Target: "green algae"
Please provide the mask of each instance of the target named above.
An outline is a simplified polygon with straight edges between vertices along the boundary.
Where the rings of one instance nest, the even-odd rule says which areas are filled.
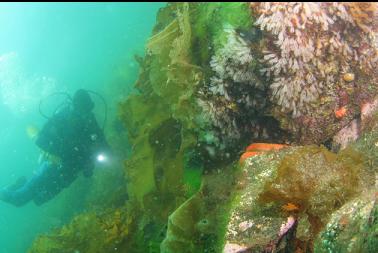
[[[187,169],[185,170],[184,171],[184,176],[183,174],[184,179],[185,191],[185,195],[186,197],[190,197],[196,193],[200,189],[202,178],[202,172],[201,170]]]
[[[260,196],[260,201],[267,202],[275,201],[283,205],[286,203],[293,203],[299,207],[299,211],[307,214],[312,227],[312,232],[315,236],[325,224],[330,213],[342,206],[343,203],[359,192],[361,181],[360,175],[363,165],[363,155],[349,149],[344,150],[338,154],[334,154],[323,147],[311,146],[306,146],[284,157],[281,161],[276,173],[278,174],[271,181],[266,183],[264,192]]]
[[[276,153],[272,153],[249,159],[244,167],[242,175],[237,179],[241,189],[232,205],[230,218],[225,239],[226,245],[234,244],[247,247],[254,252],[262,251],[272,242],[277,239],[277,235],[282,225],[286,223],[287,216],[295,216],[299,222],[296,234],[296,245],[304,252],[313,252],[315,239],[322,233],[334,213],[351,201],[365,192],[371,185],[370,175],[366,174],[367,168],[364,162],[366,158],[362,153],[349,148],[337,154],[333,153],[322,147],[314,146],[293,147]],[[292,210],[283,208],[289,202],[298,207]],[[246,229],[244,224],[250,224]]]
[[[232,243],[241,247],[248,247],[252,252],[264,250],[268,244],[275,240],[278,232],[288,216],[295,216],[299,222],[296,234],[297,251],[306,252],[375,252],[378,247],[376,214],[377,210],[376,194],[377,148],[376,144],[378,140],[377,118],[375,115],[367,132],[360,137],[357,141],[338,153],[333,153],[322,147],[314,146],[294,147],[283,150],[278,153],[272,153],[251,158],[246,163],[241,174],[237,179],[240,189],[232,204],[231,215],[225,239],[226,246]],[[287,210],[282,207],[288,203],[292,203],[298,206],[298,210]],[[243,221],[253,225],[245,230],[239,230]]]
[[[134,147],[132,155],[125,163],[126,173],[129,183],[128,187],[130,198],[135,197],[140,204],[144,214],[143,220],[154,220],[163,225],[170,215],[189,197],[195,198],[197,191],[201,192],[209,187],[202,182],[202,173],[208,169],[210,161],[205,161],[198,167],[189,164],[188,154],[198,157],[203,156],[203,150],[198,147],[198,136],[202,129],[201,121],[197,120],[200,112],[194,96],[199,87],[205,79],[206,71],[202,70],[208,66],[210,57],[206,58],[207,52],[199,52],[209,50],[209,43],[219,39],[221,33],[223,37],[223,23],[250,25],[250,18],[249,14],[240,19],[240,13],[233,12],[234,8],[242,9],[246,15],[249,11],[247,4],[225,4],[205,3],[191,4],[182,3],[178,4],[170,4],[159,13],[154,33],[147,45],[148,53],[141,63],[141,73],[136,85],[140,92],[129,98],[121,107],[121,116],[129,132],[130,143]],[[206,238],[198,239],[198,231],[187,238],[191,245],[200,245],[211,248],[222,240],[217,231],[225,231],[216,225],[211,233]],[[225,21],[220,24],[203,17],[210,11],[216,12]],[[202,224],[200,220],[207,220],[208,213],[203,211],[202,216],[197,218],[195,223]],[[213,203],[219,208],[227,202],[228,196],[217,204]],[[212,226],[223,223],[219,221],[209,222]],[[197,50],[199,43],[205,43],[201,50]],[[209,201],[216,196],[210,195]],[[198,53],[203,56],[198,59]]]
[[[378,229],[378,224],[377,220],[378,216],[377,209],[378,205],[374,196],[374,192],[367,192],[358,198],[350,201],[336,212],[332,216],[326,227],[317,240],[315,246],[316,252],[376,252],[378,249],[377,233]]]
[[[244,3],[236,3],[229,2],[227,3],[204,3],[194,6],[194,11],[196,14],[196,22],[193,22],[193,33],[197,35],[194,39],[193,46],[194,61],[200,66],[204,68],[209,68],[209,63],[211,56],[225,44],[227,40],[227,35],[224,31],[224,29],[230,26],[244,30],[251,28],[253,21],[248,4]]]
[[[127,238],[129,231],[132,225],[133,218],[127,215],[127,212],[124,208],[122,209],[109,210],[101,214],[97,214],[93,212],[86,213],[78,215],[70,224],[65,226],[51,235],[41,236],[37,238],[29,252],[32,253],[43,253],[60,252],[64,253],[73,252],[84,252],[91,253],[110,252],[117,251],[117,247],[122,247],[122,245]]]

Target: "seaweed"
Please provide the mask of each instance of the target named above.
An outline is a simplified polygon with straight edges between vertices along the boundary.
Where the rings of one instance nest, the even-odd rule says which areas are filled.
[[[293,203],[299,207],[299,212],[307,214],[311,226],[311,232],[315,237],[326,223],[331,213],[339,208],[349,199],[356,195],[361,189],[361,180],[360,176],[363,165],[363,155],[357,152],[349,149],[344,150],[339,154],[334,154],[323,147],[311,146],[306,146],[284,157],[281,161],[277,169],[277,174],[275,178],[265,184],[265,188],[259,197],[259,201],[266,202],[274,201],[282,204],[289,203]]]
[[[120,209],[110,210],[100,214],[94,212],[84,213],[79,215],[69,224],[49,235],[42,235],[37,238],[28,253],[39,253],[60,252],[64,253],[73,252],[85,252],[89,253],[112,252],[122,247],[129,235],[131,228],[133,225],[133,217],[131,217],[125,208]]]

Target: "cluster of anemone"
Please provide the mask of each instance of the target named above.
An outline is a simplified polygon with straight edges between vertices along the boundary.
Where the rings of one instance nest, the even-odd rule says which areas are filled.
[[[256,65],[256,59],[254,59],[249,41],[244,39],[236,30],[228,26],[225,30],[227,36],[227,40],[222,48],[217,51],[210,61],[210,66],[214,73],[207,84],[199,91],[200,95],[198,99],[198,103],[203,110],[207,120],[213,127],[217,135],[224,141],[236,141],[246,133],[253,133],[254,137],[262,136],[268,137],[267,130],[260,126],[256,120],[255,115],[261,114],[266,106],[266,88],[256,73],[259,74]]]
[[[266,67],[259,70],[270,79],[271,101],[284,113],[290,114],[294,118],[310,113],[312,109],[322,95],[336,97],[337,86],[343,86],[346,81],[339,77],[346,73],[358,73],[370,75],[377,63],[377,44],[375,40],[377,9],[377,3],[302,3],[298,2],[282,3],[263,2],[265,3],[252,3],[251,7],[258,18],[256,22],[265,33],[267,40],[263,49],[263,61]]]
[[[236,83],[244,84],[255,87],[261,85],[261,84],[253,72],[250,65],[254,59],[251,50],[249,43],[240,36],[232,27],[229,27],[223,30],[227,33],[227,42],[223,48],[221,48],[217,54],[213,56],[210,62],[210,65],[217,76],[215,79],[230,80]]]

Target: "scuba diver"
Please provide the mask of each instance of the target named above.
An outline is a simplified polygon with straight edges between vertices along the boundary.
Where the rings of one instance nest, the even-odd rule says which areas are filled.
[[[7,187],[0,191],[0,200],[17,206],[21,206],[33,200],[36,205],[40,205],[50,200],[65,188],[69,186],[78,176],[81,171],[86,178],[92,176],[96,160],[103,160],[105,156],[103,154],[111,150],[105,138],[103,131],[99,126],[93,112],[94,104],[88,91],[80,89],[76,91],[70,104],[56,111],[52,117],[48,120],[36,137],[36,144],[42,151],[40,165],[37,171],[29,180],[21,182],[16,182],[13,186]]]

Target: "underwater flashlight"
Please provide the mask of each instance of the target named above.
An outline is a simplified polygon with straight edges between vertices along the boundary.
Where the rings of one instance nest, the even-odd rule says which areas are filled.
[[[97,161],[102,163],[105,162],[106,162],[107,158],[103,153],[99,153],[101,154],[97,155]]]

